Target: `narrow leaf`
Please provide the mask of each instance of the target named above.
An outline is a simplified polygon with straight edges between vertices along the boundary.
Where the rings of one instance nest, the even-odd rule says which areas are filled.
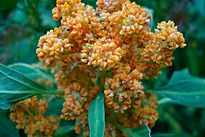
[[[126,134],[127,134],[128,137],[151,137],[151,131],[147,125],[142,126],[137,128],[126,128],[119,124],[115,121],[113,121],[110,117],[106,117],[106,119],[107,121],[115,126]]]
[[[158,94],[171,99],[171,101],[175,102],[176,103],[185,105],[195,107],[205,108],[205,81],[204,79],[192,76],[188,73],[188,70],[181,70],[183,71],[179,71],[175,72],[169,81],[167,85],[161,88],[154,90],[153,93]]]
[[[13,103],[30,97],[34,95],[43,94],[60,94],[57,92],[55,92],[47,90],[46,88],[32,80],[20,73],[12,69],[7,67],[2,64],[0,64],[0,104],[0,108],[3,109],[9,108],[11,103]]]
[[[89,109],[88,116],[88,120],[90,131],[90,137],[104,137],[105,121],[105,117],[104,100],[104,95],[102,91],[97,95],[97,96],[91,103]]]
[[[54,78],[45,73],[38,68],[35,67],[28,64],[20,63],[16,63],[9,66],[9,68],[10,68],[17,71],[21,73],[25,76],[33,80],[35,80],[39,78],[43,78],[49,80],[53,83],[55,83],[55,82]]]
[[[151,137],[151,134],[150,136],[151,131],[148,126],[142,126],[138,128],[132,129],[121,127],[119,124],[118,126],[122,131],[128,135],[128,137]]]

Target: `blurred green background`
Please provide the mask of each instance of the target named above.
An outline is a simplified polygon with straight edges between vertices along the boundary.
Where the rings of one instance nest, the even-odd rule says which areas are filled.
[[[49,30],[59,25],[59,22],[52,20],[52,15],[51,11],[55,4],[55,0],[0,0],[0,63],[7,64],[12,64],[18,62],[22,62],[30,64],[38,62],[35,52],[39,37],[44,34]],[[205,77],[205,0],[135,0],[136,3],[149,9],[149,11],[153,13],[153,28],[155,28],[158,22],[163,21],[173,20],[184,35],[186,40],[187,46],[185,49],[179,49],[174,52],[175,59],[172,66],[164,71],[163,72],[160,78],[161,84],[166,82],[174,71],[188,68],[191,74],[201,77]],[[198,137],[205,137],[205,110],[171,104],[164,104],[159,106],[160,119],[157,121],[156,125],[152,130],[153,133],[159,132],[186,133],[191,136]],[[86,3],[95,6],[95,0],[82,0]]]

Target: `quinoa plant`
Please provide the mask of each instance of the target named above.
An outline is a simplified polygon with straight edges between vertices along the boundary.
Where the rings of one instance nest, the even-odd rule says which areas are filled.
[[[204,107],[205,91],[205,84],[203,79],[192,76],[185,70],[174,73],[169,81],[165,86],[150,88],[149,81],[157,80],[163,69],[171,66],[174,59],[173,52],[178,48],[182,48],[186,47],[185,40],[182,33],[179,32],[177,27],[173,21],[170,21],[158,23],[156,29],[152,31],[151,26],[152,17],[146,9],[129,0],[97,0],[95,8],[78,0],[56,0],[56,7],[52,8],[53,20],[60,20],[60,25],[49,31],[44,35],[40,37],[36,51],[37,56],[40,62],[31,66],[23,64],[16,64],[8,66],[0,64],[0,88],[1,98],[0,105],[1,109],[6,109],[10,108],[10,119],[16,123],[16,127],[25,135],[29,137],[55,137],[67,136],[104,137],[151,137],[151,130],[160,116],[157,109],[158,105],[168,102],[172,102],[195,107]],[[163,134],[155,134],[154,137],[163,136]]]

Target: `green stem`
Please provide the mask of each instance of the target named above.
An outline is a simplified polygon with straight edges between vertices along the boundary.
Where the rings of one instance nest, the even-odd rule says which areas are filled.
[[[171,129],[174,131],[172,132],[177,132],[178,133],[182,131],[182,130],[179,123],[168,113],[165,113],[165,116],[164,116],[171,127]]]

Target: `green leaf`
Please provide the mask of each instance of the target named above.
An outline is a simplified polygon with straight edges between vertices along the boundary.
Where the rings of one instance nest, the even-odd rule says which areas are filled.
[[[10,120],[8,116],[9,116],[9,112],[4,110],[0,110],[0,116],[1,120],[0,129],[0,136],[3,137],[19,137],[18,130],[16,128],[15,124]]]
[[[152,137],[192,137],[192,136],[186,133],[155,133],[157,134],[153,134]]]
[[[9,69],[10,68],[17,71],[21,73],[25,76],[33,80],[35,80],[39,78],[43,78],[50,81],[54,84],[55,82],[54,78],[40,70],[40,69],[35,67],[28,64],[20,63],[14,63],[16,64],[9,65]]]
[[[132,132],[129,133],[132,133],[127,135],[130,137],[151,137],[150,133],[151,135],[151,131],[148,126],[141,126],[141,127],[133,129],[132,128]]]
[[[64,136],[75,129],[75,125],[66,125],[68,126],[63,126],[59,127],[55,134],[55,137],[66,137]]]
[[[142,126],[138,128],[126,128],[119,124],[115,121],[113,121],[110,117],[106,117],[106,119],[107,121],[115,126],[126,134],[129,136],[127,137],[151,137],[151,131],[147,125]]]
[[[151,137],[150,132],[151,134],[151,131],[148,126],[142,126],[138,128],[133,129],[125,128],[119,125],[117,127],[121,129],[122,131],[128,135],[128,137]]]
[[[2,64],[0,64],[0,104],[0,108],[3,109],[7,109],[9,108],[11,104],[30,97],[34,95],[45,94],[60,94],[60,92],[50,91],[46,89],[46,88],[32,80],[20,73],[12,69],[7,67]]]
[[[89,107],[88,116],[88,120],[90,131],[90,137],[104,137],[105,123],[105,117],[104,100],[104,95],[102,90],[97,96],[91,103]]]
[[[187,69],[186,69],[179,71],[175,71],[174,73],[168,82],[168,84],[171,84],[176,82],[177,81],[182,81],[188,79],[196,79],[194,78],[199,79],[201,79],[196,77],[195,77],[189,74],[189,70]]]
[[[183,71],[178,71],[174,73],[167,85],[161,88],[154,90],[153,89],[153,93],[158,94],[171,99],[172,101],[176,103],[185,105],[195,107],[205,108],[205,81],[204,79],[192,76],[188,73],[188,70],[181,70]]]

